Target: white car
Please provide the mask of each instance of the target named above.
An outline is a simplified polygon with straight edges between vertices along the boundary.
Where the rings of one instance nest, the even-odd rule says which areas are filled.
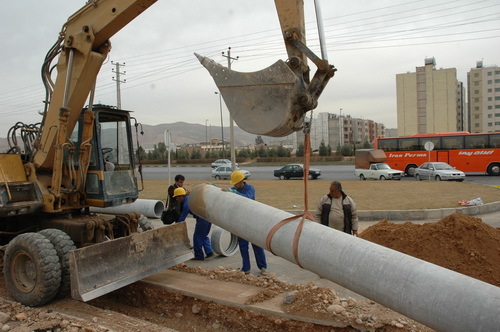
[[[426,162],[419,167],[415,169],[415,178],[417,181],[424,180],[449,181],[457,181],[461,182],[465,180],[465,173],[461,171],[456,169],[448,164],[443,162]]]
[[[213,168],[217,168],[219,166],[226,166],[231,167],[232,163],[231,160],[227,159],[219,159],[217,160],[211,164],[212,169]],[[238,167],[239,167],[238,163],[235,163],[235,166]]]
[[[230,179],[231,174],[233,169],[229,166],[220,166],[212,170],[212,173],[211,177],[217,180],[224,179]],[[251,174],[250,173],[250,172],[246,170],[238,169],[240,171],[245,175],[245,179],[249,178]]]

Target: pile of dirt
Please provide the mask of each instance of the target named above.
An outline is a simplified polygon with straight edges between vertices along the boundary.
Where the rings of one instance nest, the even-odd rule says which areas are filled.
[[[384,220],[368,228],[361,233],[360,237],[364,239],[446,268],[500,287],[500,229],[489,226],[480,219],[458,213],[454,213],[436,222],[421,224],[414,224],[409,222],[401,224],[394,224]]]

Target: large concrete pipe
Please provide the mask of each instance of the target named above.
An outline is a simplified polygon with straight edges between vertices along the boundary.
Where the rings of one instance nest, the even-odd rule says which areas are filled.
[[[134,202],[129,204],[125,204],[118,206],[102,208],[95,207],[91,207],[90,212],[109,214],[119,214],[138,213],[143,215],[149,218],[161,218],[162,212],[164,211],[165,207],[163,202],[158,200],[138,199]]]
[[[439,331],[496,331],[500,325],[500,288],[467,276],[327,227],[315,222],[306,220],[303,227],[297,251],[300,265],[306,269]],[[198,185],[191,192],[189,202],[191,211],[236,235],[265,248],[268,234],[274,226],[282,220],[293,215],[230,192],[224,192],[219,188],[209,185]],[[277,255],[295,263],[293,251],[293,239],[300,219],[295,219],[278,229],[270,242],[272,251]]]

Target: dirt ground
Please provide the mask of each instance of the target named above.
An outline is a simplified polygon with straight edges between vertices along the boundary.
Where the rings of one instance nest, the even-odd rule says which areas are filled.
[[[140,282],[128,286],[87,303],[66,299],[57,300],[39,308],[28,308],[12,301],[1,280],[0,291],[0,326],[2,331],[171,331],[234,331],[238,332],[259,331],[432,331],[426,327],[371,301],[357,301],[351,298],[342,298],[330,290],[310,284],[294,285],[283,283],[273,276],[259,277],[222,269],[199,269],[181,264],[173,268],[188,273],[195,273],[233,283],[250,283],[263,289],[258,295],[248,299],[248,304],[275,299],[281,303],[282,310],[288,314],[338,323],[340,326],[334,327],[265,315],[242,308],[231,307],[167,292],[163,289]],[[500,230],[487,225],[479,219],[458,214],[454,214],[436,222],[419,225],[411,223],[395,224],[383,220],[363,231],[360,236],[365,239],[448,268],[500,287]],[[466,183],[346,181],[343,188],[357,201],[360,210],[376,209],[435,208],[456,206],[458,201],[481,197],[485,203],[499,200],[500,193],[498,188]],[[278,181],[251,181],[256,187],[258,200],[282,209],[292,209],[302,201],[303,181]],[[142,193],[141,198],[163,199],[166,184],[161,181],[149,181],[145,184],[149,191]],[[318,198],[328,190],[329,181],[309,181],[310,210]],[[186,186],[190,188],[197,184],[193,181],[186,181]],[[219,186],[227,186],[226,181],[220,181]]]
[[[456,207],[459,201],[467,201],[480,197],[484,203],[500,201],[500,188],[478,184],[463,182],[407,181],[342,181],[343,190],[354,199],[359,210],[397,210],[420,209],[432,209]],[[260,202],[284,210],[304,209],[304,182],[300,180],[251,180],[247,181],[256,188],[256,199]],[[331,180],[310,180],[308,184],[308,204],[309,210],[314,210],[319,199],[328,192]],[[142,191],[139,198],[165,200],[166,195],[167,180],[145,180],[146,191]],[[202,181],[185,180],[185,187],[189,189],[199,184],[208,182]],[[222,188],[229,187],[229,181],[219,180],[210,182]]]

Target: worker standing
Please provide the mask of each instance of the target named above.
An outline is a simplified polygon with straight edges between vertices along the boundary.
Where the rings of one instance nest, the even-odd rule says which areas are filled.
[[[167,194],[166,208],[162,214],[161,219],[165,225],[174,223],[179,221],[179,218],[181,214],[181,205],[173,198],[175,188],[184,188],[189,196],[189,191],[184,186],[185,177],[181,174],[177,174],[174,179],[174,183],[168,187]]]
[[[230,190],[242,196],[255,200],[255,188],[251,185],[245,182],[245,175],[241,171],[237,170],[232,173],[230,179],[230,183],[233,187]],[[238,241],[239,249],[242,259],[243,264],[241,269],[245,274],[249,274],[251,267],[249,253],[249,242],[241,237],[238,237]],[[252,247],[254,252],[256,262],[259,269],[260,269],[261,275],[267,275],[267,264],[266,257],[264,249],[252,243]]]
[[[358,224],[358,215],[355,202],[352,198],[343,192],[341,183],[337,181],[333,181],[330,185],[329,193],[321,198],[317,205],[315,213],[316,220],[321,222],[321,224],[352,235],[357,236]]]
[[[191,260],[203,260],[210,257],[215,256],[208,236],[212,224],[204,219],[192,213],[189,208],[188,203],[188,199],[189,197],[185,189],[181,187],[174,189],[173,197],[182,207],[182,211],[180,216],[178,222],[184,222],[188,214],[192,214],[196,221],[195,228],[193,236],[193,242],[194,258]]]

